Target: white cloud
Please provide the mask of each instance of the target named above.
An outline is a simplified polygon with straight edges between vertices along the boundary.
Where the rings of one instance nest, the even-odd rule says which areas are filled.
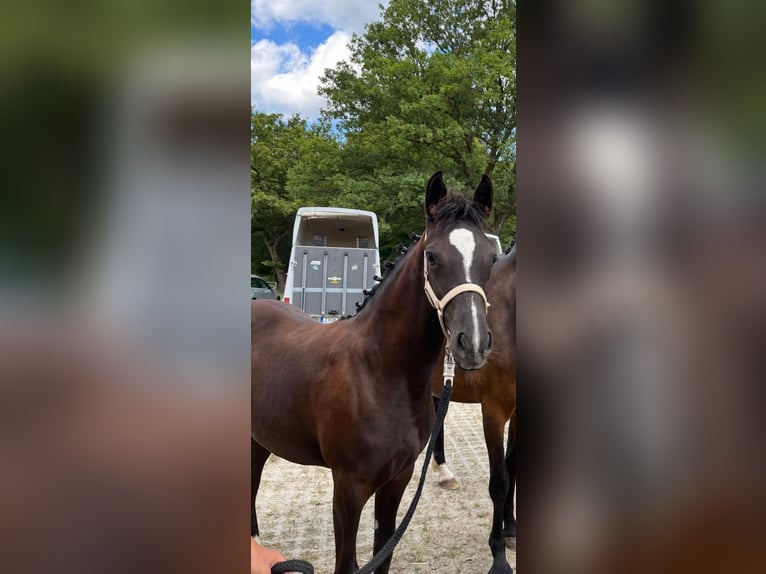
[[[378,18],[379,14],[378,4],[388,5],[388,0],[324,0],[320,2],[313,0],[251,0],[251,24],[257,28],[268,31],[276,22],[281,24],[300,21],[321,24],[328,24],[337,30],[360,33],[364,32],[364,24]]]
[[[296,44],[290,43],[278,45],[268,40],[260,40],[251,46],[251,103],[260,111],[283,113],[287,115],[299,113],[305,117],[317,118],[325,100],[317,94],[319,79],[324,73],[324,69],[333,67],[341,60],[348,59],[350,54],[347,45],[351,37],[349,33],[339,31],[334,33],[309,55],[304,54]]]

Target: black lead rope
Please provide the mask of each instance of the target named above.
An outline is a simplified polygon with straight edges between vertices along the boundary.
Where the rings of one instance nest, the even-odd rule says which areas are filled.
[[[405,533],[419,501],[422,491],[433,449],[435,438],[442,426],[446,415],[451,394],[453,389],[451,376],[446,380],[447,375],[445,371],[445,382],[437,409],[436,420],[429,441],[416,492],[408,509],[399,526],[391,537],[375,556],[368,563],[352,574],[370,574],[384,562],[392,554],[394,549]],[[279,574],[291,572],[296,572],[304,574],[314,574],[313,566],[308,562],[301,560],[289,560],[277,564],[271,568],[271,574]]]
[[[314,574],[313,566],[308,562],[301,560],[288,560],[283,562],[278,563],[272,567],[271,574],[278,574],[294,572],[305,574]]]

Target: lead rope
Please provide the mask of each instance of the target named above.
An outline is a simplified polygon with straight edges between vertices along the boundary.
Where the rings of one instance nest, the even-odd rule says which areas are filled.
[[[380,550],[367,564],[352,574],[370,574],[392,555],[394,549],[405,533],[419,501],[428,469],[433,450],[434,442],[438,433],[441,429],[446,415],[453,388],[455,365],[454,357],[448,345],[446,346],[443,368],[443,386],[440,400],[437,409],[436,418],[429,441],[418,485],[413,499],[399,526],[391,537]],[[308,562],[300,560],[290,560],[274,565],[271,570],[272,574],[295,572],[306,574],[314,574],[313,566]]]

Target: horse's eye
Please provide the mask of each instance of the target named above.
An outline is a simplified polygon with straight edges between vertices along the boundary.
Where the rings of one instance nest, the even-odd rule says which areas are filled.
[[[429,265],[434,266],[436,265],[437,261],[435,257],[431,252],[427,251],[426,252],[426,257],[429,264]]]
[[[493,255],[492,258],[492,262],[493,266],[497,261],[498,259],[497,255]]]

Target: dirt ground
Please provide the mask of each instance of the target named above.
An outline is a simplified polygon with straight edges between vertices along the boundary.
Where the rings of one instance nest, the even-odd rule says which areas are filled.
[[[488,491],[488,463],[481,422],[481,406],[453,403],[450,407],[445,424],[447,461],[461,486],[455,491],[442,490],[436,483],[436,474],[430,468],[418,507],[406,533],[394,552],[390,574],[434,573],[439,574],[482,574],[487,572],[492,562],[487,542],[491,523],[492,507]],[[257,503],[263,544],[281,550],[287,557],[307,560],[313,564],[317,574],[331,574],[334,567],[334,544],[332,522],[332,481],[330,471],[322,468],[298,466],[272,456],[266,464]],[[373,499],[369,500],[362,514],[357,544],[360,567],[371,558],[373,538]],[[398,524],[413,498],[424,457],[422,452],[399,510]],[[515,547],[506,551],[511,566],[516,567]]]

